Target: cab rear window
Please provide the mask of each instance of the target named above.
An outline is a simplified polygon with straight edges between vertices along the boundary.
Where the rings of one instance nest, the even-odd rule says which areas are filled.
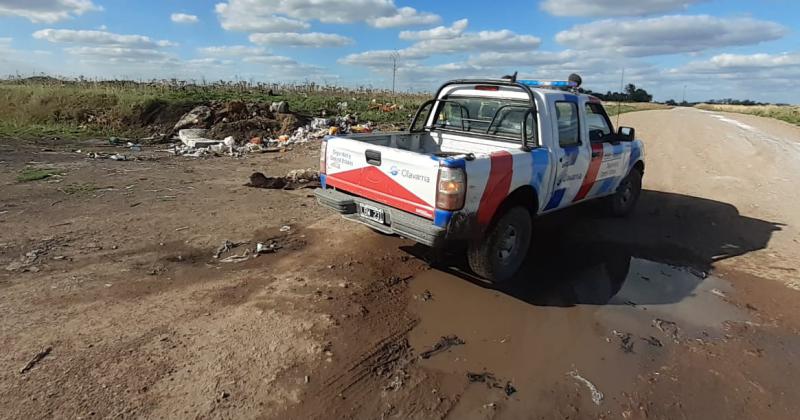
[[[434,127],[467,132],[475,134],[481,134],[497,136],[516,141],[520,141],[523,127],[523,119],[527,119],[527,137],[531,138],[535,130],[533,114],[527,112],[530,108],[529,102],[502,99],[470,97],[450,97],[440,106],[434,122]]]

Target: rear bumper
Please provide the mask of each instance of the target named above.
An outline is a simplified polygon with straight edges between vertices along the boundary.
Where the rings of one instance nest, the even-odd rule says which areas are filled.
[[[315,195],[319,203],[340,213],[347,219],[364,224],[383,233],[399,235],[428,246],[435,247],[441,246],[445,240],[447,229],[434,225],[433,221],[377,202],[332,189],[315,189]],[[359,203],[369,205],[383,210],[386,218],[386,224],[382,224],[360,217],[356,210]]]

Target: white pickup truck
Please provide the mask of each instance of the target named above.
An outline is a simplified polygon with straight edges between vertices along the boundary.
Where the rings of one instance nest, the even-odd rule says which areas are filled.
[[[548,82],[507,79],[456,80],[445,83],[434,97],[417,111],[409,131],[326,137],[322,144],[320,162],[322,188],[315,191],[318,202],[383,233],[396,234],[435,248],[466,245],[470,268],[478,275],[492,282],[505,282],[517,272],[526,257],[532,237],[532,218],[593,199],[604,198],[612,215],[623,216],[631,212],[639,197],[644,169],[644,151],[632,128],[622,127],[616,132],[598,98],[574,92],[580,82],[572,81]]]

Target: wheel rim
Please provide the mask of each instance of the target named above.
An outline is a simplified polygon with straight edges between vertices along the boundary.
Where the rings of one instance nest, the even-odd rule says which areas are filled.
[[[620,203],[623,207],[627,205],[631,199],[633,195],[633,189],[630,182],[626,182],[622,191],[621,192],[619,199]]]
[[[502,263],[506,263],[513,254],[518,244],[519,238],[516,230],[513,225],[508,225],[504,231],[502,238],[499,245],[498,254],[499,259]]]

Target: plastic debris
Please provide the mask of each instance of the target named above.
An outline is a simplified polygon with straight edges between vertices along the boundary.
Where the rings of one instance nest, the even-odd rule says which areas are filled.
[[[282,247],[274,240],[267,244],[258,242],[255,250],[256,254],[261,254],[274,253]]]
[[[446,351],[452,347],[465,344],[465,342],[461,339],[455,335],[450,335],[448,336],[444,336],[434,345],[432,349],[425,351],[420,354],[420,358],[424,359],[428,359],[433,356],[439,353]]]
[[[209,139],[202,137],[207,134],[208,130],[204,129],[183,129],[178,132],[178,137],[184,145],[190,148],[203,148],[218,144],[222,141],[216,140]]]
[[[289,112],[289,108],[288,103],[284,101],[279,101],[281,102],[273,102],[270,107],[270,112],[277,113],[287,113]]]
[[[680,332],[678,327],[675,322],[669,321],[662,319],[658,318],[653,321],[653,325],[663,333],[673,339],[677,343],[680,337]]]
[[[19,374],[23,374],[29,371],[38,363],[51,353],[53,347],[49,346],[43,349],[34,355],[31,360],[28,361],[25,366],[21,368]]]
[[[591,394],[591,399],[596,405],[600,405],[604,398],[603,393],[599,391],[595,385],[590,381],[579,374],[577,370],[574,370],[567,373],[567,375],[573,378],[582,383],[590,390]]]
[[[508,397],[517,392],[517,389],[512,385],[510,381],[506,381],[505,384],[499,380],[491,372],[474,373],[468,372],[467,375],[469,382],[474,383],[485,383],[490,388],[502,389]]]
[[[303,169],[289,172],[286,177],[267,177],[262,173],[258,172],[251,174],[250,179],[246,186],[257,188],[291,190],[307,188],[316,188],[320,186],[318,172],[310,169]]]
[[[212,111],[210,107],[203,105],[196,107],[186,114],[178,121],[174,127],[175,131],[191,127],[207,124],[212,117]]]

